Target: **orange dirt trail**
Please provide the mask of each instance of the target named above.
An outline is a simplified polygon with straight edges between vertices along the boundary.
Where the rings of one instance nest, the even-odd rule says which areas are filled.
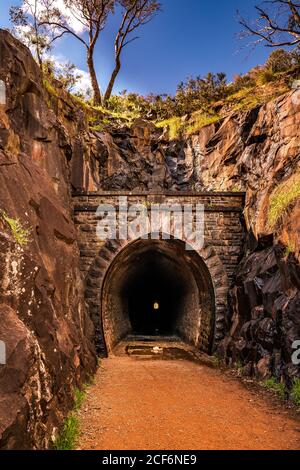
[[[94,385],[89,389],[87,399],[80,414],[82,432],[79,445],[79,449],[116,450],[222,450],[300,449],[300,422],[292,418],[288,411],[280,409],[248,389],[236,380],[224,375],[220,371],[185,360],[145,360],[126,357],[113,357],[103,360]]]

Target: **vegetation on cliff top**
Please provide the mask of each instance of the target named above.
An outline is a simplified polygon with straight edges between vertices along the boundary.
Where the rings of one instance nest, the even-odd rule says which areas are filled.
[[[115,82],[122,66],[123,51],[129,44],[138,39],[136,33],[162,11],[161,4],[156,0],[93,0],[92,5],[84,0],[52,2],[44,0],[22,0],[19,5],[10,7],[10,19],[14,26],[13,31],[32,50],[41,69],[47,64],[53,44],[64,36],[69,36],[78,41],[79,45],[84,47],[92,92],[92,102],[94,106],[103,105],[109,109],[119,106],[121,101],[112,96]],[[231,99],[226,105],[233,101],[232,106],[237,101],[240,107],[253,105],[253,102],[261,103],[269,97],[256,96],[255,88],[277,80],[276,75],[299,66],[300,29],[300,7],[298,2],[278,0],[272,0],[272,7],[263,4],[256,6],[256,17],[253,24],[240,16],[239,22],[242,27],[241,37],[249,36],[254,39],[254,46],[260,43],[276,48],[290,46],[290,50],[278,49],[273,52],[265,67],[259,67],[244,76],[237,76],[233,83],[228,84],[224,73],[209,73],[204,77],[192,77],[179,85],[175,96],[165,95],[143,97],[131,93],[125,101],[129,105],[129,101],[138,105],[140,114],[146,111],[148,116],[154,113],[156,121],[163,121],[190,114],[199,111],[210,113],[212,104],[217,104],[221,100]],[[98,47],[102,39],[102,32],[110,22],[113,15],[118,25],[114,42],[114,65],[109,78],[106,90],[102,95],[99,84],[96,63]],[[74,82],[72,75],[76,74],[76,67],[68,61],[58,73],[61,82],[65,81],[65,74],[72,89]],[[246,88],[255,92],[250,94],[239,93]],[[213,109],[211,114],[215,115],[217,111]],[[199,123],[207,122],[204,118]],[[79,22],[81,28],[75,26]],[[242,96],[234,96],[238,93]]]
[[[153,95],[143,96],[125,91],[112,97],[107,101],[106,106],[94,106],[92,100],[80,95],[70,95],[75,104],[80,106],[86,111],[91,130],[100,131],[108,124],[130,124],[134,119],[141,118],[154,122],[158,128],[168,128],[170,140],[195,133],[205,126],[220,120],[229,113],[240,110],[248,110],[265,103],[291,90],[293,84],[300,76],[300,50],[289,52],[282,50],[273,51],[265,65],[256,67],[243,76],[236,76],[234,82],[228,84],[224,73],[215,74],[209,73],[206,77],[189,78],[180,84],[175,95]],[[66,91],[77,81],[72,72],[72,67],[68,67],[65,76],[57,75],[54,65],[48,62],[46,66],[44,83],[47,93],[57,98],[62,94],[56,87]]]
[[[272,1],[273,8],[269,11],[260,6],[256,7],[256,21],[254,27],[241,17],[239,21],[243,29],[240,35],[254,37],[254,44],[262,43],[275,48],[265,65],[256,67],[244,75],[237,75],[229,84],[225,73],[208,73],[204,76],[190,77],[180,83],[174,96],[166,94],[143,96],[125,91],[118,96],[113,95],[114,84],[121,68],[121,59],[124,48],[137,38],[134,33],[154,18],[161,10],[161,4],[155,0],[95,0],[91,9],[84,0],[71,1],[64,0],[54,8],[52,2],[38,0],[33,9],[31,0],[22,0],[21,5],[12,7],[10,12],[15,34],[20,36],[22,30],[21,39],[31,48],[41,69],[46,77],[45,85],[49,95],[58,97],[52,84],[54,78],[67,91],[78,90],[81,78],[75,65],[69,62],[58,64],[48,57],[54,43],[64,35],[71,36],[84,46],[91,85],[91,90],[86,96],[77,92],[78,104],[82,105],[88,113],[91,130],[101,131],[104,126],[115,121],[128,123],[137,118],[149,119],[160,128],[168,127],[170,140],[197,132],[201,128],[218,120],[233,111],[246,110],[265,103],[289,90],[294,82],[300,78],[300,22],[299,5],[292,2]],[[114,15],[121,20],[114,40],[114,65],[105,92],[101,94],[95,65],[97,48],[102,38],[101,33]],[[80,32],[74,29],[74,19],[81,24]],[[290,45],[290,50],[278,48]]]

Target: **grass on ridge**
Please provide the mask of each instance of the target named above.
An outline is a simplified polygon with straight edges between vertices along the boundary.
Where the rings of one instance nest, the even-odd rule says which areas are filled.
[[[187,127],[186,126],[186,131],[185,131],[187,135],[191,135],[206,126],[212,124],[216,122],[221,118],[218,114],[199,113],[195,113],[193,117],[194,119],[190,121]]]
[[[198,131],[202,128],[219,120],[220,116],[216,114],[202,113],[197,112],[192,114],[192,119],[185,121],[180,117],[173,117],[169,119],[155,123],[156,127],[160,128],[164,128],[168,127],[169,131],[169,139],[174,140],[178,139],[185,135],[186,136],[192,135]]]
[[[169,131],[169,138],[170,140],[174,140],[180,138],[182,131],[183,124],[182,122],[182,118],[180,117],[172,117],[174,118],[167,119],[163,121],[156,123],[157,128],[163,128],[168,127]]]

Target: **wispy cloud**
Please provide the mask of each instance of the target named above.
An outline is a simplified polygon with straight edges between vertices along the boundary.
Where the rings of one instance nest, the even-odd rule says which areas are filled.
[[[92,87],[89,73],[85,71],[80,69],[76,69],[78,74],[81,75],[81,78],[75,86],[74,89],[75,92],[81,92],[84,94],[88,94],[86,93],[92,89]]]
[[[68,24],[75,33],[80,35],[84,33],[86,29],[84,25],[84,19],[81,20],[80,14],[76,11],[76,18],[72,12],[72,9],[68,8],[63,0],[53,0],[52,7],[57,9],[61,12]],[[24,11],[30,14],[30,12],[34,12],[35,8],[35,0],[27,0],[27,6],[23,1],[22,7]],[[42,3],[37,2],[37,11],[38,15],[42,14],[45,9]]]
[[[80,77],[77,82],[72,91],[76,93],[76,92],[80,92],[85,94],[92,89],[90,77],[89,73],[86,71],[77,67],[74,70],[75,75]],[[46,58],[55,64],[55,68],[59,73],[69,61],[63,54],[59,53],[60,54],[46,54]]]

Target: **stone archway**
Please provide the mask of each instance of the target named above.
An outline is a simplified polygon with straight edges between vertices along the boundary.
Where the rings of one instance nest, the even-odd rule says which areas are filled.
[[[212,352],[217,344],[224,336],[227,307],[228,280],[225,268],[213,247],[206,246],[200,251],[186,251],[185,242],[176,239],[166,240],[148,240],[141,239],[131,242],[108,241],[99,252],[90,269],[86,281],[86,297],[95,326],[96,336],[95,340],[99,354],[109,354],[120,340],[129,333],[152,334],[176,334],[189,343],[208,353]],[[151,319],[151,308],[155,302],[159,304],[161,318],[156,322]]]

